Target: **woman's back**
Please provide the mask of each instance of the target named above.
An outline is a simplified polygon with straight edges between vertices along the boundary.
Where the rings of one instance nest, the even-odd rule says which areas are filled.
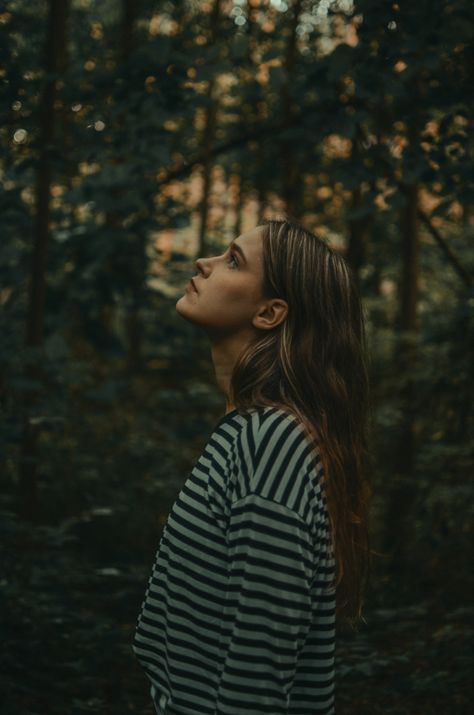
[[[137,626],[134,650],[154,686],[156,704],[160,701],[164,715],[241,714],[299,715],[334,712],[335,566],[330,546],[329,525],[321,463],[297,418],[280,409],[265,406],[244,415],[234,410],[220,420],[174,505],[165,528]]]

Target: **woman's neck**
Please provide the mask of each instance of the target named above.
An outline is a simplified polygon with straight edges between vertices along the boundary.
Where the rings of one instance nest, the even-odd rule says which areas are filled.
[[[224,338],[216,339],[210,339],[212,360],[214,367],[218,389],[224,395],[226,402],[225,414],[226,414],[235,408],[231,393],[231,380],[234,367],[239,356],[248,342],[241,335]]]

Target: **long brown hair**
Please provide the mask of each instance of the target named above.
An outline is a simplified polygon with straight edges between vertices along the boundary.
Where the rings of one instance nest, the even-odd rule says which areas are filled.
[[[368,509],[371,493],[368,475],[368,386],[366,342],[362,306],[354,276],[344,258],[321,239],[295,223],[285,220],[268,220],[263,223],[264,296],[284,299],[288,304],[287,319],[275,329],[263,332],[241,354],[233,372],[231,387],[234,406],[246,410],[259,406],[280,405],[299,417],[320,453],[324,475],[324,484],[331,530],[333,552],[336,564],[336,614],[355,626],[361,617],[370,564]]]

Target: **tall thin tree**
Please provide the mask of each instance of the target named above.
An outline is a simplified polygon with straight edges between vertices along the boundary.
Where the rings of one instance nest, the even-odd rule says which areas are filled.
[[[416,450],[416,385],[414,376],[417,360],[417,313],[419,286],[419,257],[420,247],[419,224],[419,186],[417,180],[407,180],[404,186],[405,203],[400,212],[401,242],[401,266],[398,325],[399,336],[396,359],[402,387],[400,393],[401,404],[398,443],[395,452],[395,479],[390,491],[385,524],[384,547],[389,556],[389,567],[393,570],[399,570],[399,563],[406,563],[406,551],[411,529],[408,521],[411,507],[416,491],[414,487],[414,465]],[[419,124],[420,120],[419,114],[416,109],[411,119],[408,134],[410,146],[417,146],[420,140]],[[413,88],[414,108],[419,100],[416,81]]]
[[[291,127],[296,110],[292,90],[298,50],[298,36],[297,31],[303,9],[303,0],[293,0],[287,31],[287,39],[284,58],[285,79],[281,91],[281,99],[282,115],[286,126]],[[299,212],[301,197],[302,175],[301,168],[295,160],[293,142],[284,139],[281,143],[281,155],[284,166],[283,179],[283,194],[286,210],[289,216],[296,216]]]
[[[208,221],[209,205],[212,177],[213,158],[212,153],[216,128],[216,122],[218,107],[218,102],[215,95],[216,80],[214,76],[208,82],[206,92],[206,104],[204,118],[204,125],[202,137],[202,149],[203,153],[202,168],[202,194],[199,209],[199,231],[198,254],[204,256],[206,249],[206,233]],[[221,0],[214,0],[210,16],[208,46],[214,46],[217,40],[221,17]]]
[[[54,166],[54,156],[57,152],[56,143],[57,107],[61,78],[66,66],[66,26],[70,0],[49,0],[43,67],[44,74],[43,85],[39,103],[39,153],[36,173],[33,248],[29,287],[26,328],[26,344],[28,348],[37,348],[42,345],[44,334],[45,310],[47,279],[47,260],[51,218],[51,188]],[[25,395],[25,414],[21,446],[20,465],[18,489],[18,512],[25,518],[33,520],[37,514],[37,451],[38,429],[31,418],[31,410],[37,399],[37,392],[34,388]],[[34,381],[41,380],[41,370],[34,360],[27,367],[28,376]]]

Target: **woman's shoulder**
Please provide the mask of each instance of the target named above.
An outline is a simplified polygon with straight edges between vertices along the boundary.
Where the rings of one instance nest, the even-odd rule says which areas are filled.
[[[262,405],[264,406],[246,407],[238,407],[233,409],[220,418],[216,425],[216,429],[223,425],[230,425],[236,428],[241,427],[250,423],[255,426],[260,430],[266,431],[274,427],[279,423],[290,422],[296,426],[302,426],[301,421],[291,409],[280,405]]]
[[[265,405],[246,410],[235,409],[220,420],[219,439],[227,440],[229,458],[243,480],[238,493],[253,493],[274,501],[297,512],[305,520],[312,521],[315,513],[321,505],[321,489],[322,467],[319,451],[308,436],[301,419],[290,410],[281,405]]]
[[[254,455],[262,455],[264,451],[284,450],[290,448],[295,441],[306,442],[309,448],[311,441],[301,419],[287,407],[279,405],[266,405],[247,408],[236,408],[229,412],[220,419],[215,428],[215,434],[236,442],[243,441]]]

